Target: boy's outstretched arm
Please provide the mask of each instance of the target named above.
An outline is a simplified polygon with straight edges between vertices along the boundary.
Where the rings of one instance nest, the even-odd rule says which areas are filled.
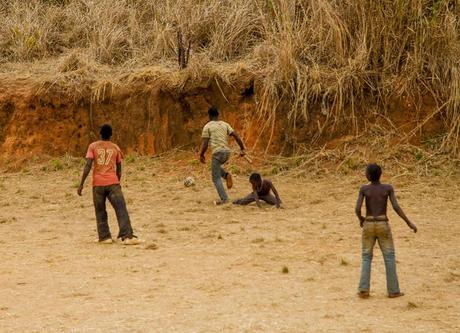
[[[244,143],[243,142],[239,136],[236,132],[233,132],[229,135],[233,137],[235,137],[234,138],[239,146],[241,150],[241,153],[240,153],[242,156],[246,154],[245,149]]]
[[[259,197],[257,193],[257,191],[252,192],[254,193],[255,201],[258,208],[261,208]]]
[[[82,176],[80,184],[77,191],[77,193],[80,197],[82,195],[82,191],[83,189],[84,183],[91,170],[93,161],[92,159],[87,158],[86,161],[85,167],[84,167]]]
[[[393,187],[391,187],[389,195],[390,201],[394,210],[406,223],[414,232],[415,233],[417,232],[417,228],[407,217],[399,205],[397,201],[397,200]]]
[[[121,181],[122,171],[122,167],[121,162],[117,162],[116,165],[116,173],[119,181]]]
[[[201,163],[205,163],[205,154],[208,148],[209,142],[209,138],[203,138],[200,152],[200,159]]]
[[[356,205],[355,212],[355,213],[359,220],[360,226],[362,227],[364,222],[364,218],[361,213],[361,210],[364,199],[364,195],[362,189],[360,189]]]
[[[260,202],[256,187],[253,185],[252,184],[253,193],[256,204],[258,208],[261,208]]]
[[[281,202],[278,192],[272,182],[270,182],[270,185],[271,189],[273,192],[275,196],[277,202],[276,204],[276,208],[278,208],[279,210]]]

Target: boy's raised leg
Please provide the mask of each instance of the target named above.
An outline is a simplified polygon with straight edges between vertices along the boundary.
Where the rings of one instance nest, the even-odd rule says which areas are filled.
[[[231,174],[227,171],[221,167],[221,171],[222,177],[223,178],[226,180],[227,189],[231,189],[233,186],[233,179]]]

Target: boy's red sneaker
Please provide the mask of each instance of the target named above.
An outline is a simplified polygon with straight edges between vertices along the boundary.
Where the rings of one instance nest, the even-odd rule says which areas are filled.
[[[233,186],[233,182],[232,175],[229,173],[227,173],[226,180],[226,184],[228,189],[231,189]]]

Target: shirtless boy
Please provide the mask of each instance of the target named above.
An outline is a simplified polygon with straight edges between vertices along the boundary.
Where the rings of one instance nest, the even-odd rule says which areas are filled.
[[[233,185],[232,177],[230,173],[223,169],[223,165],[227,162],[230,156],[230,149],[228,145],[228,139],[230,136],[234,138],[238,144],[241,150],[240,155],[243,156],[246,154],[244,145],[241,139],[229,124],[219,119],[219,113],[217,107],[210,107],[208,111],[209,122],[204,127],[202,133],[202,144],[200,152],[200,161],[205,164],[205,154],[210,143],[212,154],[212,162],[211,166],[212,174],[212,179],[220,198],[219,200],[214,202],[217,205],[228,203],[228,197],[222,183],[222,178],[226,179],[227,188],[230,189]]]
[[[86,161],[80,185],[77,191],[78,195],[82,195],[84,183],[91,169],[94,162],[92,181],[93,189],[93,201],[96,215],[98,236],[98,242],[102,244],[112,244],[113,242],[109,228],[106,207],[106,200],[107,198],[115,210],[119,228],[118,238],[121,238],[124,245],[136,245],[141,242],[134,236],[124,198],[120,185],[122,153],[119,147],[110,141],[112,134],[112,129],[110,125],[106,124],[101,127],[100,132],[101,140],[94,142],[89,145],[86,156]]]
[[[406,216],[397,201],[393,187],[388,184],[384,184],[380,183],[380,177],[382,172],[381,167],[376,164],[368,164],[366,171],[366,177],[372,183],[362,186],[360,189],[355,211],[362,229],[362,265],[361,276],[358,291],[358,295],[362,298],[369,298],[371,264],[373,255],[373,248],[377,239],[385,262],[388,297],[393,298],[405,295],[400,292],[396,270],[395,252],[391,230],[388,223],[387,210],[387,203],[389,199],[395,212],[401,217],[414,232],[417,232],[417,228]],[[361,216],[361,208],[365,198],[366,204],[366,217]]]
[[[258,173],[252,173],[249,178],[249,182],[251,183],[253,192],[247,196],[243,198],[234,201],[233,203],[237,205],[247,205],[255,201],[257,206],[260,208],[260,199],[271,205],[275,205],[277,209],[280,208],[281,202],[279,195],[275,187],[271,181],[266,179],[262,179],[261,175]],[[274,196],[269,192],[273,192]]]

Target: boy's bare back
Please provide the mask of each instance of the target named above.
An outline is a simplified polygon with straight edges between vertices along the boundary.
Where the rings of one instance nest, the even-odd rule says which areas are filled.
[[[395,212],[401,217],[414,232],[417,232],[417,228],[407,217],[399,205],[392,185],[380,183],[381,169],[377,164],[369,164],[366,171],[366,177],[371,183],[367,185],[363,185],[360,189],[356,206],[355,212],[362,227],[365,219],[361,214],[361,209],[364,199],[366,202],[366,217],[368,218],[388,220],[387,215],[387,204],[389,198]]]
[[[371,184],[362,186],[360,190],[360,195],[364,195],[366,206],[366,216],[372,217],[385,216],[387,215],[387,208],[388,198],[394,195],[394,190],[392,186],[388,184],[382,184]]]

